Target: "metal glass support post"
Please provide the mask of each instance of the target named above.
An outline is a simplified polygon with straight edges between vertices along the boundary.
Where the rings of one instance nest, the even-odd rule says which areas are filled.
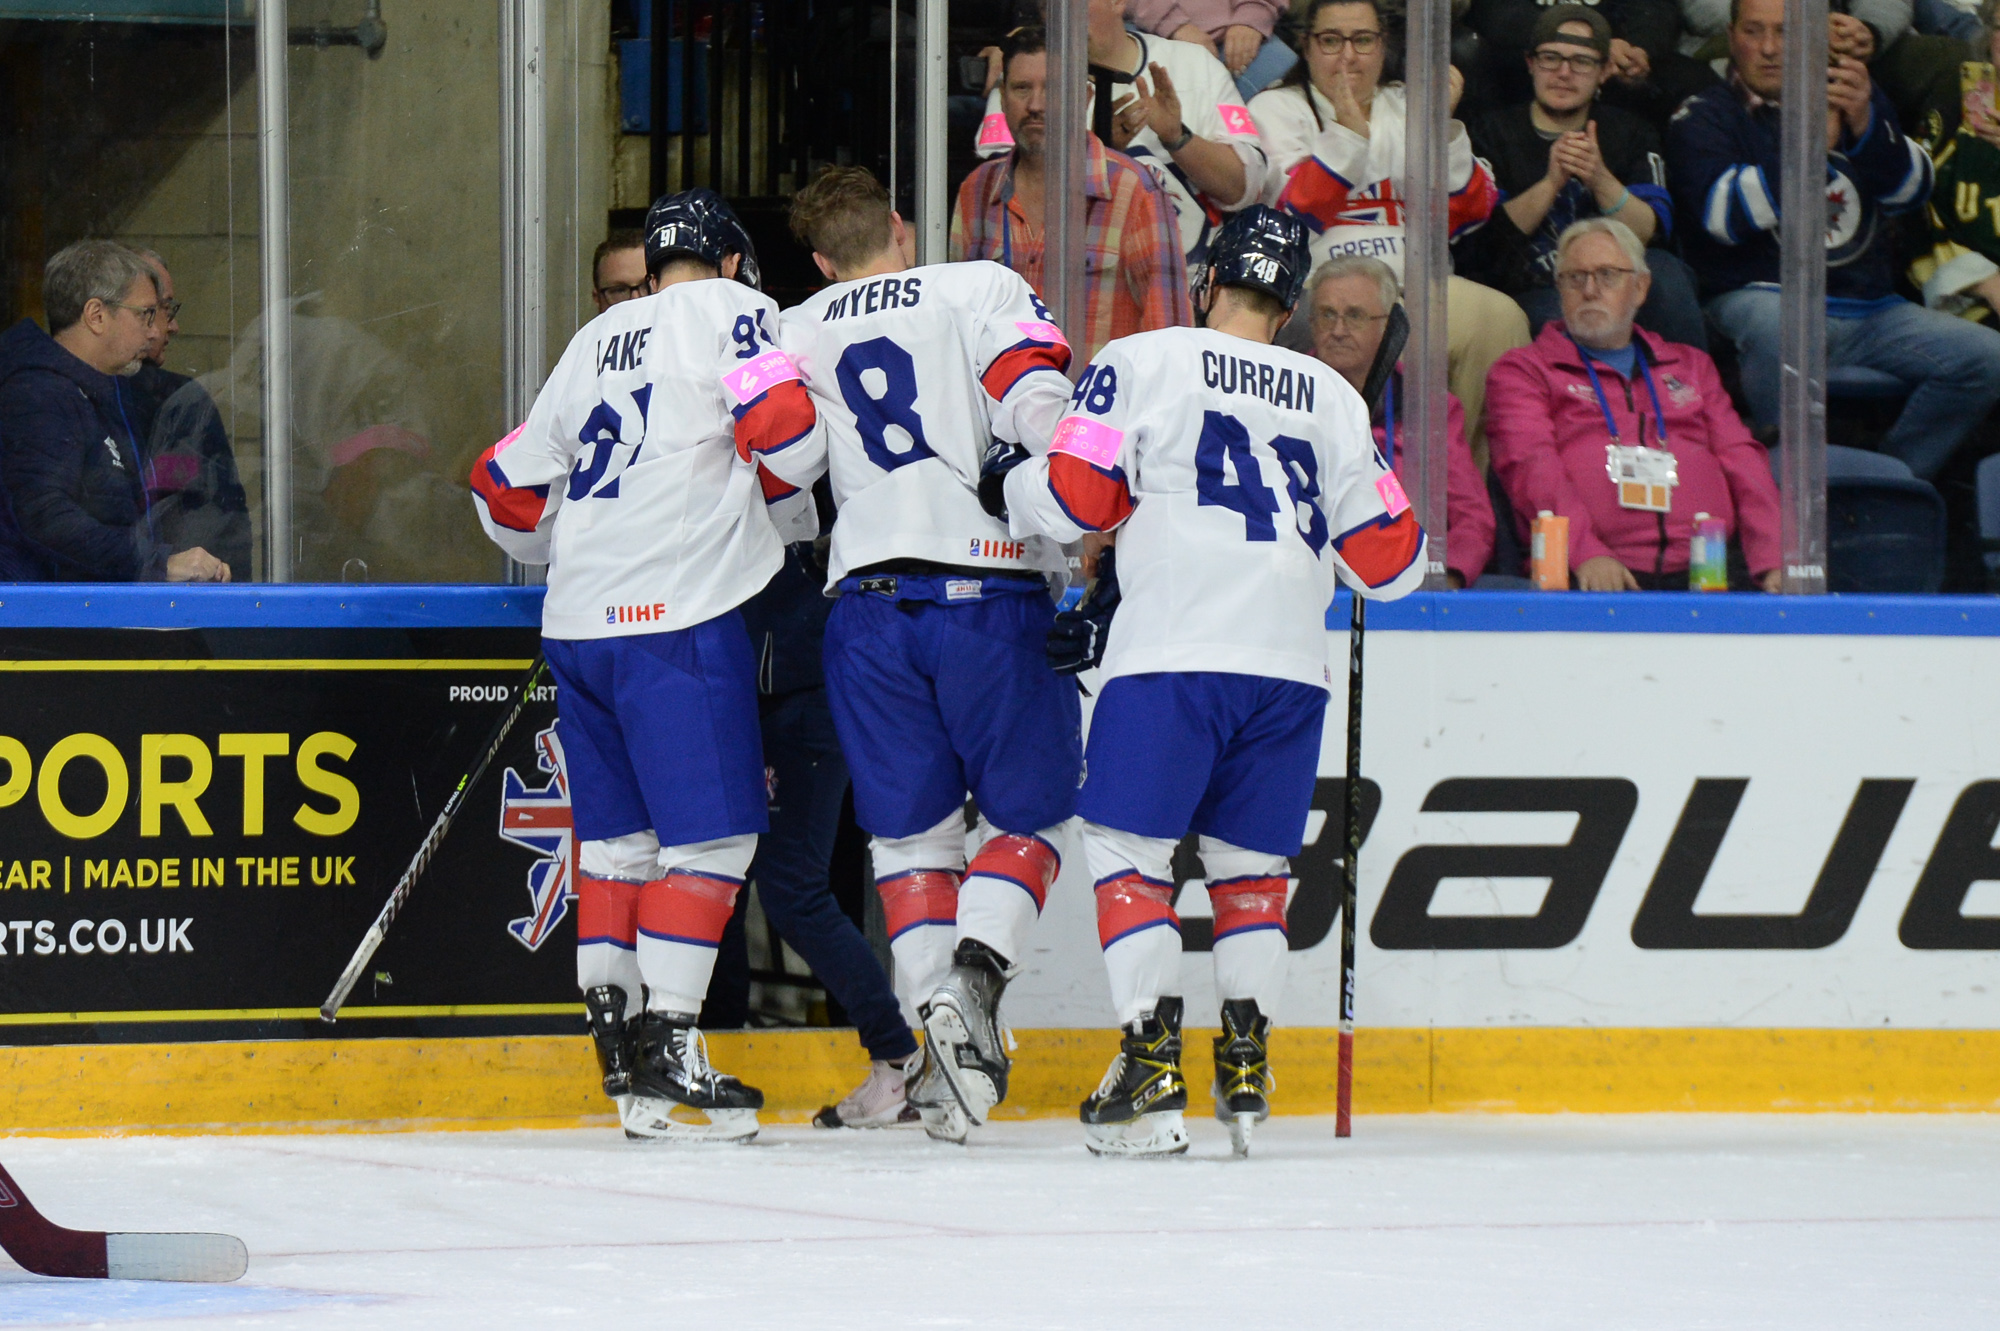
[[[546,347],[546,210],[547,192],[545,0],[504,0],[501,11],[501,228],[503,320],[503,400],[507,427],[523,422],[543,381]],[[527,568],[508,558],[503,565],[507,582],[518,585],[530,580]]]
[[[1825,442],[1826,313],[1826,169],[1828,10],[1825,0],[1786,0],[1784,82],[1781,105],[1783,182],[1781,188],[1780,475],[1783,552],[1783,591],[1794,594],[1823,594],[1826,590],[1826,465]]]
[[[1446,293],[1449,274],[1447,157],[1450,138],[1449,66],[1450,14],[1444,0],[1420,0],[1409,6],[1407,21],[1407,145],[1405,165],[1405,306],[1412,327],[1405,354],[1405,417],[1402,474],[1411,503],[1428,535],[1426,588],[1443,589],[1445,580],[1447,465],[1447,334]]]
[[[289,300],[288,21],[286,0],[259,0],[256,24],[260,178],[259,264],[263,301],[263,352],[262,405],[266,581],[291,582],[295,563],[292,512],[291,425],[292,324]]]
[[[1046,0],[1047,50],[1044,266],[1044,298],[1075,349],[1070,368],[1072,378],[1081,373],[1089,346],[1085,273],[1087,133],[1087,0]]]
[[[919,264],[944,263],[948,257],[949,210],[947,144],[948,0],[916,0],[915,137],[914,200]]]

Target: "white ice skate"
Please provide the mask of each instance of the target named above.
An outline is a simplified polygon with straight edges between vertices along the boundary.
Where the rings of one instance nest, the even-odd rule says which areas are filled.
[[[907,1083],[907,1102],[917,1113],[927,1135],[933,1139],[953,1144],[963,1144],[968,1136],[970,1124],[964,1110],[936,1062],[930,1056],[931,1045],[927,1034],[925,1047],[919,1051],[920,1067]]]
[[[639,1041],[639,1063],[632,1076],[630,1103],[621,1105],[621,1118],[627,1137],[637,1140],[688,1142],[731,1142],[751,1140],[759,1130],[757,1111],[764,1105],[762,1092],[712,1068],[708,1061],[705,1040],[689,1016],[647,1012],[642,1019]]]
[[[868,1078],[836,1105],[823,1107],[813,1119],[814,1126],[824,1128],[878,1128],[915,1125],[920,1121],[919,1111],[909,1103],[906,1091],[907,1083],[918,1075],[923,1055],[920,1049],[901,1061],[874,1060]]]
[[[970,939],[960,942],[954,954],[954,965],[922,1011],[927,1046],[932,1052],[932,1062],[972,1126],[983,1125],[994,1106],[1005,1098],[1011,1062],[998,1014],[1000,1000],[1012,971],[986,944]]]

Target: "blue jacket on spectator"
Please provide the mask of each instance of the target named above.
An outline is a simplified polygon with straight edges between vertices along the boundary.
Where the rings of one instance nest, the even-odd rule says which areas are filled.
[[[1678,209],[1687,257],[1708,298],[1754,284],[1775,286],[1779,279],[1780,150],[1782,138],[1779,109],[1733,81],[1691,96],[1672,117],[1667,139],[1669,184]],[[1873,88],[1869,130],[1856,141],[1846,134],[1828,157],[1828,313],[1847,317],[1895,295],[1896,246],[1882,218],[1921,209],[1928,201],[1933,179],[1933,165],[1922,147],[1899,131],[1895,110],[1879,85]]]
[[[0,579],[126,582],[162,578],[171,549],[151,531],[139,448],[124,384],[116,377],[99,372],[60,345],[32,321],[25,319],[0,336],[0,487],[4,489],[13,522],[0,524]]]

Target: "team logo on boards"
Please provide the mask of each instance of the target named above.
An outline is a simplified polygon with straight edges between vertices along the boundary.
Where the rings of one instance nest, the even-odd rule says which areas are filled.
[[[530,915],[510,921],[507,930],[529,951],[536,951],[568,913],[569,902],[575,899],[574,874],[575,846],[571,805],[561,747],[554,725],[535,735],[536,764],[549,777],[539,789],[532,788],[510,767],[503,771],[499,834],[502,840],[537,852],[541,857],[528,870],[527,885],[532,905]]]

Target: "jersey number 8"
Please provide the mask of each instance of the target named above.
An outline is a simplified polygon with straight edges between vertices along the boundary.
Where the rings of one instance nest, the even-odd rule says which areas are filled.
[[[914,363],[909,353],[887,337],[879,337],[848,346],[837,364],[836,375],[844,402],[854,416],[867,457],[886,472],[935,455],[925,439],[923,424],[914,406],[918,392]],[[892,426],[900,429],[909,440],[907,448],[893,449],[888,431]],[[882,392],[873,392],[864,376],[871,372],[881,375]]]
[[[1198,503],[1203,506],[1220,506],[1239,513],[1245,520],[1245,540],[1256,542],[1274,541],[1278,536],[1273,516],[1284,509],[1271,489],[1266,486],[1246,428],[1235,417],[1208,410],[1196,451]],[[1306,440],[1280,435],[1269,441],[1269,448],[1277,455],[1299,535],[1317,558],[1328,540],[1328,524],[1319,503],[1321,497],[1315,452]],[[1226,456],[1237,479],[1232,485],[1223,465]]]

